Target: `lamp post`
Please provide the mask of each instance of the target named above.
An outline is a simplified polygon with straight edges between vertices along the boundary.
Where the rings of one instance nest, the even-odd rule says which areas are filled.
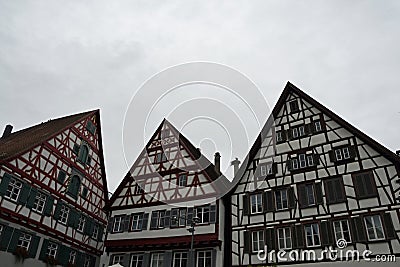
[[[186,230],[190,233],[191,233],[191,241],[189,257],[189,266],[195,267],[194,254],[194,235],[196,223],[197,223],[201,220],[200,219],[199,217],[193,217],[190,219],[186,216],[173,216],[171,219],[171,220],[179,223],[179,219],[184,219],[186,223],[189,222],[191,227]]]

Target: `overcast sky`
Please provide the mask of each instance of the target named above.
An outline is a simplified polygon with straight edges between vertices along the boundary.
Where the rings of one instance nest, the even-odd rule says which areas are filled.
[[[399,134],[400,126],[400,1],[218,1],[14,1],[0,0],[0,125],[12,124],[16,130],[54,118],[97,108],[101,110],[104,149],[109,190],[113,192],[128,169],[123,153],[122,128],[125,112],[132,96],[149,77],[170,66],[191,61],[210,61],[228,65],[242,72],[257,84],[270,105],[274,105],[286,82],[290,81],[367,134],[393,151],[400,149]],[[203,146],[207,157],[212,158],[214,148],[210,143],[197,144],[210,132],[222,136],[223,134],[200,126],[195,132],[193,128],[184,134],[197,146]],[[144,146],[142,135],[126,149],[128,165],[132,163]],[[222,147],[223,168],[227,168],[230,158]],[[257,131],[249,134],[250,144],[254,141]],[[240,150],[248,152],[247,141]],[[152,119],[159,123],[164,115]]]

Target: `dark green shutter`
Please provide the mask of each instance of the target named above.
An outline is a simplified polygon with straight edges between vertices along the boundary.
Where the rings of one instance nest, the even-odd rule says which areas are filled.
[[[47,253],[48,246],[49,242],[49,240],[45,239],[44,238],[42,245],[40,254],[39,259],[40,260],[45,261],[47,257],[46,253]]]
[[[102,240],[103,242],[104,227],[101,225],[99,225],[98,235],[97,237],[97,241],[101,242]]]
[[[210,223],[216,223],[216,205],[211,205],[210,208]]]
[[[31,209],[32,208],[33,208],[37,193],[38,192],[36,188],[32,187],[30,191],[29,196],[26,203],[26,206]]]
[[[392,219],[390,213],[385,213],[383,216],[383,220],[385,231],[386,240],[387,239],[396,239],[397,237],[394,227]]]
[[[315,187],[316,201],[317,204],[322,204],[323,202],[323,198],[322,187],[321,183],[315,183],[314,186]]]
[[[250,253],[251,251],[251,242],[250,233],[249,231],[245,231],[244,234],[244,253]]]
[[[300,206],[301,207],[307,207],[307,203],[308,203],[307,197],[305,191],[305,185],[303,184],[299,184],[301,185],[297,185],[298,198]]]
[[[334,245],[334,240],[332,227],[331,222],[327,221],[323,221],[322,223],[321,221],[321,245],[324,246]]]
[[[7,173],[6,172],[3,176],[3,177],[0,184],[0,195],[4,196],[6,192],[11,179],[11,175]]]
[[[5,225],[3,227],[3,231],[1,232],[0,241],[0,250],[5,251],[7,248],[13,233],[14,230],[15,229],[9,226]]]
[[[265,234],[266,232],[266,242],[265,242],[267,246],[267,251],[271,251],[271,250],[275,249],[275,233],[274,228],[267,228]]]
[[[58,220],[60,216],[61,209],[63,205],[63,202],[60,200],[58,200],[54,214],[54,219]]]
[[[111,233],[113,228],[114,222],[114,217],[110,217],[108,220],[107,228],[107,232]],[[86,220],[87,222],[87,219]]]
[[[330,161],[333,163],[337,162],[336,161],[336,158],[334,152],[334,150],[330,150],[328,153]]]
[[[244,194],[246,195],[243,195],[243,213],[244,215],[248,215],[249,213],[249,199],[248,195]]]
[[[366,232],[365,232],[363,220],[361,217],[354,217],[353,219],[352,217],[353,226],[354,226],[357,238],[356,240],[360,242],[366,242],[367,240]]]
[[[79,221],[79,214],[75,209],[71,208],[69,212],[68,221],[67,220],[67,225],[72,227],[75,228],[76,228],[77,224],[77,221]]]
[[[79,152],[80,146],[78,144],[74,144],[73,149],[73,153],[77,155]]]
[[[44,209],[44,215],[46,216],[50,216],[52,212],[54,203],[54,199],[51,195],[47,195],[46,197],[46,201]]]
[[[66,246],[62,245],[57,245],[59,246],[57,256],[57,260],[60,264],[60,265],[64,266],[64,265],[68,264],[69,258],[70,248]]]
[[[21,191],[18,198],[18,204],[26,204],[27,201],[29,196],[31,186],[30,185],[26,183],[22,183],[22,186]]]
[[[295,248],[303,248],[304,246],[304,238],[303,229],[303,225],[296,225],[294,230],[295,242]]]
[[[289,208],[294,208],[295,206],[295,198],[294,189],[291,187],[289,187],[287,193],[288,191],[288,204]]]
[[[65,182],[66,176],[66,172],[62,170],[60,170],[58,174],[57,180],[61,183],[63,184]]]
[[[91,236],[93,232],[94,224],[94,220],[91,218],[89,217],[88,216],[85,224],[84,233],[85,234],[89,236]]]
[[[357,149],[356,146],[351,146],[350,145],[349,150],[350,157],[354,159],[356,156],[357,155],[356,150]]]
[[[17,229],[14,229],[14,231],[12,235],[11,239],[9,243],[7,251],[12,253],[15,252],[17,246],[21,233],[21,231]]]
[[[143,215],[142,230],[147,230],[148,219],[149,217],[149,213],[146,213],[144,214]]]
[[[266,192],[265,193],[265,202],[266,202],[264,206],[265,207],[265,211],[269,212],[274,211],[274,206],[275,208],[274,202],[273,191],[268,191]]]
[[[28,253],[29,253],[28,257],[31,258],[35,258],[36,256],[37,251],[40,239],[40,237],[36,236],[32,236],[32,239],[30,244]]]

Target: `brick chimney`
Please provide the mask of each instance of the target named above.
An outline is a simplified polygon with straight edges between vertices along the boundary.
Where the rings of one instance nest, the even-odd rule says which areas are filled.
[[[238,160],[237,156],[234,161],[233,159],[232,163],[231,161],[231,166],[233,166],[234,171],[233,175],[234,173],[234,177],[239,169],[240,163],[241,163],[240,160]]]

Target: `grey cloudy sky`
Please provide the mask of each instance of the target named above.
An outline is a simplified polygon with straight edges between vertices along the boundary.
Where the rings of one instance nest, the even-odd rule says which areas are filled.
[[[192,61],[210,61],[225,64],[241,71],[255,82],[271,105],[275,103],[288,79],[296,85],[391,150],[399,149],[400,99],[400,52],[400,1],[167,1],[14,1],[0,0],[0,125],[13,124],[16,130],[53,118],[97,108],[101,109],[104,148],[109,189],[113,191],[128,169],[123,155],[122,128],[125,112],[132,96],[146,79],[169,66]],[[134,137],[126,159],[130,165],[143,146],[143,137]],[[209,131],[199,126],[198,132],[188,129],[186,136],[197,144]],[[212,157],[212,146],[204,146],[208,157]],[[221,148],[225,168],[230,160],[224,156],[225,148]],[[158,124],[164,115],[159,112],[159,118],[153,118]],[[253,132],[249,135],[251,144],[257,133]],[[241,151],[248,151],[244,144]]]

